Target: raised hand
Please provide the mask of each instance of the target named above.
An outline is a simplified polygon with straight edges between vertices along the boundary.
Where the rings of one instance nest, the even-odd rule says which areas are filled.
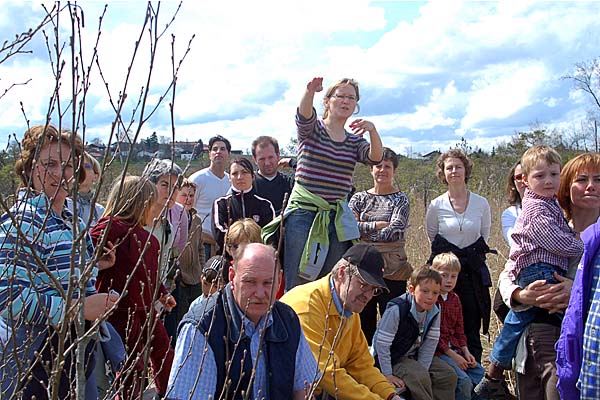
[[[349,126],[355,135],[362,136],[367,132],[371,133],[372,132],[376,132],[376,130],[375,126],[372,122],[365,120],[361,119],[357,119],[353,121],[352,121]]]
[[[323,90],[323,77],[314,77],[307,85],[307,90],[311,92],[319,92]]]

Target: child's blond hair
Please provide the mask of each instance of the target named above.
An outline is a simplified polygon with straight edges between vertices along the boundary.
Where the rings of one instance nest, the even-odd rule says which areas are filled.
[[[432,262],[432,268],[439,272],[443,271],[452,272],[460,272],[461,268],[460,262],[458,258],[454,254],[450,252],[442,253],[435,256]]]
[[[527,150],[523,155],[521,159],[521,166],[523,174],[528,176],[537,163],[541,161],[545,161],[548,165],[557,164],[560,166],[562,165],[562,161],[561,157],[558,152],[549,146],[543,145],[535,145]]]

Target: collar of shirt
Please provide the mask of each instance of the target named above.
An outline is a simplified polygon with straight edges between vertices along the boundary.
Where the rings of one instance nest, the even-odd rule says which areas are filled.
[[[236,301],[236,308],[237,312],[241,319],[243,324],[246,336],[251,337],[258,331],[259,333],[264,325],[265,320],[264,316],[259,320],[258,324],[255,324],[245,316]],[[271,313],[268,313],[268,319],[266,325],[267,328],[271,326],[273,322],[273,318]],[[225,288],[225,290],[228,290],[232,296],[231,289],[229,283]]]
[[[332,274],[330,277],[330,286],[332,294],[333,301],[337,311],[341,315],[345,316],[346,318],[350,318],[353,312],[344,310],[340,299],[335,288],[333,276]]]
[[[549,202],[553,202],[556,198],[556,196],[550,197],[542,196],[536,193],[528,188],[525,189],[524,199],[529,198],[544,200]]]

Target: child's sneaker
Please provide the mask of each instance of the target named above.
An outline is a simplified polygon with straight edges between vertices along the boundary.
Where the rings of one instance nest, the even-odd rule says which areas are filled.
[[[500,380],[493,380],[484,375],[484,378],[478,383],[474,389],[475,394],[479,400],[511,400],[515,398],[510,392],[507,385],[506,381],[504,379]]]

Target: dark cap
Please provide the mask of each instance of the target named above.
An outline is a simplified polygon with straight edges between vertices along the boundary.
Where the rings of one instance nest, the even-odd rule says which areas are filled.
[[[357,267],[361,278],[368,284],[380,287],[389,293],[389,289],[387,287],[383,278],[384,268],[384,258],[376,247],[364,243],[360,243],[353,246],[344,253],[343,258]]]
[[[218,276],[222,266],[223,262],[223,256],[214,256],[207,260],[202,270],[202,274],[208,282],[212,283],[217,276]]]

